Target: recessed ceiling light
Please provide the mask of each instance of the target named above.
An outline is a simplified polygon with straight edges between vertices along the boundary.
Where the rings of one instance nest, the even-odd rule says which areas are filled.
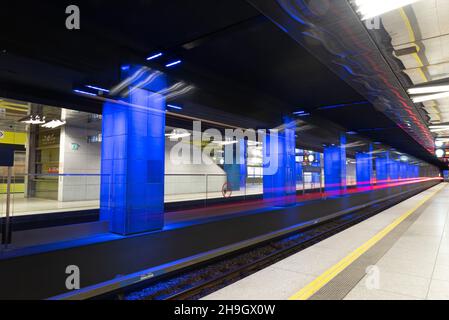
[[[65,123],[66,125],[66,121],[58,120],[52,120],[42,125],[40,127],[47,128],[53,129],[64,125]]]
[[[444,157],[445,153],[446,152],[442,149],[437,149],[435,152],[436,156],[439,158],[440,158]]]
[[[419,1],[420,0],[354,0],[357,7],[357,11],[361,14],[363,20],[365,20],[373,18],[388,12],[392,11]]]
[[[47,121],[45,121],[45,116],[35,115],[32,115],[28,116],[19,120],[19,122],[27,124],[32,124],[34,125],[43,124]]]

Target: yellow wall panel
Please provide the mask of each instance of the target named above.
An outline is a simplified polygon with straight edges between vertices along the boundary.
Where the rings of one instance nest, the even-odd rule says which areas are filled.
[[[22,132],[15,132],[1,131],[0,136],[0,144],[11,144],[22,145],[26,145],[27,135],[26,133]]]

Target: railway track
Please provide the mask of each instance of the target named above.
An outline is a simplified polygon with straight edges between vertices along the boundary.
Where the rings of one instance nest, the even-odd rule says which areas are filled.
[[[116,291],[96,298],[97,299],[142,300],[196,300],[254,273],[307,248],[350,227],[359,223],[396,204],[410,197],[410,195],[403,195],[395,198],[336,218],[290,234],[277,239],[273,239],[255,246],[243,249],[236,252],[178,272],[160,279],[156,279]]]

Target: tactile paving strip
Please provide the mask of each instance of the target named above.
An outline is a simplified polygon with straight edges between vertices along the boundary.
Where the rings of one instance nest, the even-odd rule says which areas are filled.
[[[393,230],[339,274],[311,297],[310,300],[343,300],[349,293],[367,274],[367,268],[376,264],[391,248],[402,236],[409,228],[421,215],[424,211],[432,202],[428,201],[419,208],[402,222]]]

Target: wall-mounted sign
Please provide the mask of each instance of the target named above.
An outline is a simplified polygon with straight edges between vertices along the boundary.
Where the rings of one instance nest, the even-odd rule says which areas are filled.
[[[303,170],[304,172],[321,173],[321,167],[317,167],[309,165],[303,165],[302,171]]]
[[[49,167],[48,169],[48,173],[51,174],[58,174],[59,172],[59,167]]]
[[[72,143],[71,145],[71,149],[74,151],[77,151],[79,149],[80,145],[76,143]]]
[[[55,145],[59,144],[59,132],[51,131],[53,132],[47,132],[45,133],[40,135],[40,136],[39,146],[48,146]]]

